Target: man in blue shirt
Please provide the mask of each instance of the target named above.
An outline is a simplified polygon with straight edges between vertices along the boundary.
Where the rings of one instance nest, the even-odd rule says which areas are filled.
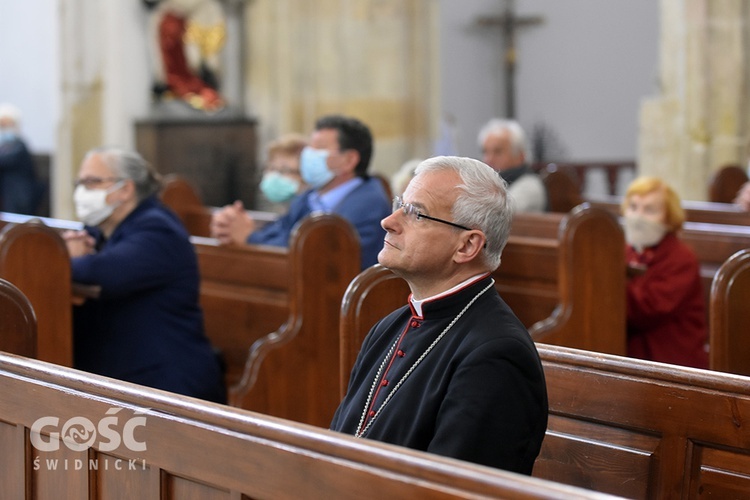
[[[360,238],[363,269],[377,263],[377,254],[382,249],[385,231],[381,226],[381,220],[391,214],[391,204],[380,181],[367,174],[373,147],[372,135],[368,127],[357,119],[338,115],[321,117],[317,122],[308,147],[303,150],[300,162],[300,169],[303,180],[312,188],[297,196],[292,202],[289,211],[274,222],[257,230],[255,222],[246,212],[241,202],[236,202],[223,208],[212,217],[211,232],[222,244],[240,244],[245,243],[287,246],[292,229],[298,222],[311,213],[319,211],[337,214],[349,221],[355,228]]]

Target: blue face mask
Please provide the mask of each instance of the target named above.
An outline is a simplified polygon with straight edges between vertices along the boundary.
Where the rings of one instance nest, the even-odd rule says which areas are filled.
[[[289,200],[297,193],[300,186],[300,182],[292,178],[284,176],[277,172],[269,172],[264,174],[259,187],[264,196],[270,201],[276,203],[284,202]]]
[[[300,170],[302,178],[307,184],[316,189],[323,187],[327,184],[335,177],[334,173],[329,170],[327,164],[327,159],[330,153],[326,150],[320,150],[309,147],[305,147],[301,153],[300,164]]]

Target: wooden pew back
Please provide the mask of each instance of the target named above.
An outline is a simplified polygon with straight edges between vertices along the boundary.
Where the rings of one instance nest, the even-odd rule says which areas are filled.
[[[317,214],[302,221],[294,231],[289,248],[289,313],[283,325],[277,330],[259,339],[251,346],[241,380],[230,392],[230,404],[263,413],[323,427],[327,427],[339,402],[339,308],[347,286],[360,270],[360,256],[359,239],[353,226],[343,218],[329,214]]]
[[[188,180],[177,174],[169,174],[164,176],[162,189],[160,195],[161,201],[178,215],[188,231],[190,235],[205,237],[210,237],[210,228],[211,212],[203,206],[203,202],[196,187]]]
[[[35,219],[30,219],[23,223],[6,223],[0,233],[0,277],[12,283],[22,291],[33,307],[37,318],[37,337],[36,358],[66,366],[73,366],[71,269],[67,248],[58,231]]]
[[[709,182],[708,192],[709,200],[713,202],[732,203],[739,191],[742,185],[748,181],[747,171],[738,165],[729,164],[721,167],[713,174]]]
[[[340,355],[339,359],[340,373],[339,386],[341,399],[346,394],[351,370],[355,362],[365,336],[376,323],[386,315],[406,304],[410,293],[407,283],[392,272],[378,264],[363,271],[353,279],[347,288],[341,304],[339,337],[340,347]]]
[[[5,499],[89,498],[232,499],[429,498],[442,499],[455,498],[596,499],[612,498],[598,493],[353,437],[118,381],[15,356],[0,354],[0,482]],[[91,432],[76,439],[73,428],[87,429]],[[72,440],[62,443],[50,437],[53,432]],[[118,438],[114,443],[107,437],[115,434]]]
[[[289,312],[289,251],[285,248],[253,245],[247,246],[220,246],[216,240],[192,236],[191,240],[197,255],[200,273],[200,301],[203,311],[206,334],[215,348],[219,350],[225,364],[225,378],[228,389],[239,384],[250,347],[255,341],[276,330],[287,319]]]
[[[202,237],[210,237],[210,224],[213,212],[219,208],[204,205],[198,189],[188,180],[177,174],[169,174],[164,177],[163,185],[160,196],[162,202],[178,215],[190,235]],[[279,215],[271,212],[253,211],[246,211],[254,220],[257,229],[275,220]]]
[[[550,317],[534,324],[529,331],[535,341],[613,354],[626,355],[625,273],[623,269],[624,255],[624,235],[616,219],[606,212],[583,204],[575,208],[562,220],[559,231],[558,280],[559,303]]]
[[[551,212],[568,212],[584,201],[581,192],[581,187],[576,180],[572,177],[571,173],[560,169],[554,164],[548,164],[540,173],[543,182],[547,193],[548,201],[548,210]]]
[[[729,203],[711,202],[703,201],[683,200],[681,204],[685,213],[686,221],[700,223],[720,224],[744,226],[750,226],[750,212],[742,210],[739,206]],[[616,216],[620,216],[622,197],[614,196],[599,196],[585,200],[593,206],[607,210]]]
[[[535,340],[585,349],[599,350],[615,354],[625,354],[625,308],[624,235],[616,219],[606,211],[583,204],[567,214],[516,214],[508,243],[504,251],[501,266],[495,271],[496,287],[501,296],[527,327]]]
[[[734,254],[721,266],[712,283],[710,309],[710,349],[709,353],[711,369],[750,376],[750,340],[747,309],[750,304],[750,247]]]
[[[750,433],[746,427],[750,417],[750,378],[537,343],[545,372],[550,410],[547,433],[534,469],[534,476],[629,498],[696,498],[703,495],[721,498],[741,498],[750,488]],[[403,280],[381,275],[389,271],[381,268],[368,270],[359,277],[363,289],[348,291],[348,298],[359,297],[356,302],[345,303],[342,312],[352,316],[345,324],[352,330],[340,332],[343,338],[361,339],[370,325],[374,318],[391,312],[393,291],[401,280],[400,294],[405,293]],[[348,352],[342,351],[342,388],[346,386],[354,360],[351,347]]]
[[[28,357],[36,357],[37,345],[36,318],[32,305],[26,297],[16,286],[4,279],[0,279],[0,351],[16,354]]]
[[[544,367],[550,407],[550,418],[546,437],[534,471],[534,476],[632,498],[740,498],[750,490],[750,433],[747,428],[747,419],[750,414],[750,380],[745,377],[538,344]]]
[[[706,309],[708,311],[709,307],[711,283],[717,271],[726,259],[738,251],[750,247],[750,225],[744,226],[686,221],[679,235],[680,239],[688,245],[695,253],[700,263]],[[518,235],[525,236],[529,235],[542,238],[557,238],[560,223],[564,214],[517,214],[514,218],[514,222],[511,232],[511,236]],[[592,208],[601,209],[614,214],[613,209],[608,209],[606,205],[595,203]]]

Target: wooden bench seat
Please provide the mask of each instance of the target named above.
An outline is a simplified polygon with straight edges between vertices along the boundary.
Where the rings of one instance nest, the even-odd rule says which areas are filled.
[[[327,428],[338,405],[339,317],[340,304],[349,283],[360,271],[359,239],[352,225],[339,216],[330,214],[317,214],[302,220],[293,233],[286,262],[288,279],[288,312],[281,325],[255,341],[248,349],[240,380],[230,388],[230,404],[263,413]]]
[[[289,315],[289,251],[284,248],[264,246],[254,246],[231,247],[219,246],[216,240],[197,237],[191,237],[198,259],[201,280],[200,291],[200,301],[203,312],[206,333],[212,343],[220,352],[225,364],[225,379],[228,387],[232,388],[239,383],[249,350],[255,341],[279,328]]]
[[[37,347],[37,330],[36,317],[32,306],[28,299],[15,285],[4,279],[0,279],[0,351],[6,352],[32,358],[36,357]]]
[[[37,326],[35,356],[39,359],[67,366],[73,366],[72,312],[71,305],[73,301],[70,262],[67,247],[57,231],[40,220],[27,217],[18,219],[9,214],[0,214],[0,278],[7,280],[19,289],[27,298],[34,310]]]
[[[195,187],[186,179],[176,174],[170,174],[165,176],[160,197],[163,203],[175,212],[180,218],[191,236],[210,237],[210,224],[212,215],[219,207],[205,206]],[[257,229],[279,217],[277,213],[258,211],[246,211],[256,222]]]
[[[550,408],[550,418],[546,437],[534,471],[534,476],[631,498],[742,498],[750,489],[750,430],[747,425],[750,414],[750,379],[740,376],[538,344],[547,383]]]
[[[742,498],[750,489],[750,378],[718,372],[695,369],[537,343],[544,368],[549,398],[550,418],[546,437],[533,476],[630,498]],[[375,322],[398,306],[394,297],[408,292],[405,282],[383,267],[365,270],[352,284],[342,305],[341,393],[347,389],[349,374],[364,336]]]
[[[712,369],[750,376],[750,338],[748,324],[748,305],[750,305],[750,249],[745,249],[734,254],[719,268],[711,288],[710,311],[710,365]]]
[[[221,246],[214,239],[191,236],[197,254],[201,280],[200,298],[207,335],[225,361],[225,375],[231,404],[273,415],[327,427],[338,403],[338,311],[347,286],[360,269],[359,240],[351,224],[336,215],[316,214],[305,219],[294,230],[288,248],[259,245]],[[67,220],[47,219],[47,225],[19,215],[0,232],[0,277],[5,276],[27,294],[38,315],[38,358],[72,367],[72,298],[69,256],[58,231],[81,227]]]
[[[342,434],[88,374],[34,360],[0,353],[0,482],[4,497],[10,500],[74,498],[79,499],[137,498],[142,499],[265,499],[306,498],[310,499],[453,498],[595,499],[613,498],[602,494],[376,442],[360,440]],[[93,425],[93,438],[68,445],[55,440],[50,451],[35,448],[37,434],[42,442],[50,442],[50,433],[59,432],[70,422]],[[121,438],[115,447],[99,431],[104,418],[109,418],[109,431]],[[57,419],[35,432],[35,425],[43,417]]]

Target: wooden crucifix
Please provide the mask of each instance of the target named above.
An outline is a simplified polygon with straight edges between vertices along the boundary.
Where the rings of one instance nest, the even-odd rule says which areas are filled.
[[[476,23],[480,26],[494,27],[499,26],[502,30],[504,42],[504,73],[506,114],[508,118],[515,118],[516,113],[515,90],[515,72],[517,59],[516,46],[516,33],[519,28],[540,24],[543,22],[542,16],[517,16],[515,12],[515,0],[505,0],[505,8],[502,16],[482,16],[477,19]]]

